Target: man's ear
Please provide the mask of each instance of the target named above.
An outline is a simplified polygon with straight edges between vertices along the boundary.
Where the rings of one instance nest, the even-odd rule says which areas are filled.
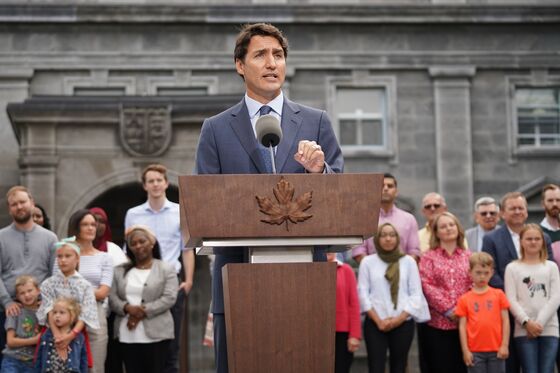
[[[235,62],[236,70],[239,75],[244,76],[244,64],[242,60],[240,59],[236,59]]]

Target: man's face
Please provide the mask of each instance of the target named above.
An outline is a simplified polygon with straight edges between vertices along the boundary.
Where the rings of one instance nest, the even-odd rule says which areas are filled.
[[[527,219],[528,215],[527,208],[525,201],[521,196],[516,198],[511,198],[505,201],[504,209],[502,212],[502,218],[506,224],[510,227],[519,227],[523,225]]]
[[[560,189],[550,189],[545,192],[542,204],[545,209],[545,212],[547,216],[558,219],[560,216]]]
[[[393,203],[398,194],[398,192],[397,188],[395,184],[395,180],[391,178],[384,178],[383,185],[381,200],[382,203]]]
[[[236,60],[236,69],[239,74],[244,76],[245,83],[248,96],[262,103],[267,103],[279,95],[285,79],[286,62],[284,52],[279,42],[276,38],[269,36],[253,36],[250,41],[247,52],[244,60]]]
[[[159,198],[166,195],[165,194],[168,187],[168,183],[162,173],[155,171],[148,171],[145,175],[145,182],[143,186],[144,190],[148,193],[148,196],[152,198]]]
[[[437,215],[443,212],[447,211],[447,208],[440,197],[436,196],[428,196],[424,198],[423,203],[422,212],[426,219],[430,224]]]
[[[483,205],[479,206],[477,211],[475,213],[475,219],[476,223],[480,225],[485,231],[489,231],[494,229],[499,221],[499,217],[497,208],[496,204],[490,204],[488,205]]]
[[[9,213],[14,221],[21,224],[27,223],[32,218],[32,214],[34,209],[34,204],[27,193],[23,191],[17,191],[12,193],[8,199]]]

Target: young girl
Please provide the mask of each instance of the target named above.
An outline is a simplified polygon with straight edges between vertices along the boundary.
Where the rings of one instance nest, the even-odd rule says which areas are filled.
[[[507,265],[505,273],[505,291],[511,306],[510,310],[515,318],[514,343],[520,359],[523,373],[553,373],[558,345],[559,330],[558,319],[556,311],[560,304],[560,277],[557,265],[553,262],[547,260],[547,250],[543,232],[537,224],[528,224],[520,231],[520,243],[521,259],[514,261]]]
[[[55,244],[58,269],[51,277],[46,279],[41,285],[41,292],[42,302],[37,312],[37,316],[39,323],[50,328],[57,346],[63,349],[69,346],[72,341],[80,334],[86,325],[95,329],[99,328],[97,305],[91,284],[86,280],[77,272],[80,256],[80,247],[77,245],[75,237],[69,237]],[[59,297],[66,297],[76,300],[80,306],[81,310],[78,321],[72,330],[61,330],[53,321],[52,313],[55,301]],[[93,361],[87,361],[92,365]]]
[[[55,372],[59,373],[74,372],[84,373],[88,372],[88,367],[85,337],[80,333],[72,328],[76,326],[80,312],[80,308],[75,299],[62,297],[56,299],[53,304],[52,310],[49,314],[51,323],[56,326],[60,333],[64,333],[75,334],[76,337],[65,347],[61,347],[56,342],[52,329],[48,329],[41,337],[37,355],[36,372]]]

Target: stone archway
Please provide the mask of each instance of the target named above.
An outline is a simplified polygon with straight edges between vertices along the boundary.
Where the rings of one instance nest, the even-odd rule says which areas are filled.
[[[121,185],[115,186],[104,192],[87,204],[86,208],[96,207],[100,207],[104,209],[108,216],[109,220],[109,224],[111,229],[113,242],[122,247],[124,236],[124,219],[128,209],[143,203],[146,201],[146,194],[140,182],[131,182]],[[178,187],[170,184],[167,193],[167,197],[170,201],[178,203]]]

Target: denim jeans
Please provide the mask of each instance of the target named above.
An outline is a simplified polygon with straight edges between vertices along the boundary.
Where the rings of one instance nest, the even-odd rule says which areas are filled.
[[[555,360],[559,341],[558,337],[546,336],[535,338],[530,339],[526,337],[517,337],[514,339],[522,369],[524,373],[554,373]]]
[[[1,365],[1,373],[34,373],[33,361],[27,362],[27,363],[16,359],[9,356],[4,356]]]

